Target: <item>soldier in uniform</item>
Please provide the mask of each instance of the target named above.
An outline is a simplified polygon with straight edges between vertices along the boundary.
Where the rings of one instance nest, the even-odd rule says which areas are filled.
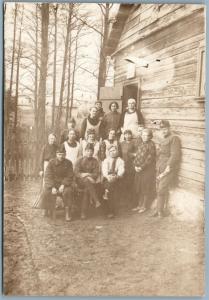
[[[44,181],[44,189],[42,197],[43,201],[43,207],[46,213],[50,213],[53,219],[57,218],[55,212],[56,204],[56,197],[61,196],[63,200],[65,209],[65,221],[71,221],[71,217],[73,200],[73,190],[72,186],[73,182],[73,169],[72,162],[65,158],[65,151],[64,147],[59,147],[56,152],[56,158],[50,160],[45,172]]]
[[[157,216],[162,217],[164,216],[164,212],[165,204],[167,203],[169,195],[169,190],[176,177],[180,161],[181,151],[181,146],[180,139],[172,134],[170,130],[170,123],[166,120],[162,120],[160,124],[160,128],[162,133],[162,140],[160,144],[159,154],[157,162],[157,209],[153,216]]]

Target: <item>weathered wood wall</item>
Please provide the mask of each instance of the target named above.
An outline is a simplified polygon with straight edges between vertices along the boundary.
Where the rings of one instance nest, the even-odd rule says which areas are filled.
[[[142,4],[134,8],[127,20],[116,50],[113,56],[115,59],[115,84],[126,84],[129,82],[126,78],[126,71],[128,62],[123,59],[128,55],[143,58],[149,62],[149,68],[137,67],[136,72],[136,80],[138,81],[140,91],[138,101],[147,123],[150,124],[152,120],[166,119],[170,120],[173,131],[181,137],[182,145],[182,160],[180,174],[180,186],[184,188],[199,193],[203,198],[204,190],[204,161],[205,157],[204,152],[205,147],[204,138],[205,125],[204,104],[204,99],[198,99],[197,95],[198,87],[199,49],[205,40],[204,7],[199,5],[167,4],[154,5],[152,4]]]

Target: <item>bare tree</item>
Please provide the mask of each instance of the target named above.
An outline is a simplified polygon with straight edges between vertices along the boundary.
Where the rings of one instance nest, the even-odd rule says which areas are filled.
[[[54,27],[55,31],[54,36],[54,57],[53,74],[53,95],[52,112],[52,129],[54,129],[55,114],[56,94],[56,73],[57,65],[56,67],[57,61],[57,20],[58,4],[56,4],[53,6],[54,16]]]
[[[81,27],[79,28],[78,29],[76,34],[75,45],[74,61],[73,68],[72,77],[71,94],[70,112],[70,116],[71,118],[73,105],[74,99],[74,94],[75,78],[77,62],[78,48],[79,34],[81,30],[82,27]]]
[[[58,112],[56,118],[56,122],[55,129],[58,134],[60,122],[62,114],[62,108],[64,91],[65,81],[66,66],[68,54],[69,43],[69,39],[71,27],[71,23],[73,7],[73,3],[70,3],[68,6],[68,14],[67,29],[65,41],[65,46],[63,63],[62,74],[61,85],[60,92],[59,103]]]
[[[110,10],[113,5],[113,4],[108,3],[104,3],[102,4],[98,4],[101,10],[101,11],[103,18],[103,27],[101,39],[100,55],[99,64],[98,83],[98,91],[97,96],[99,99],[100,89],[101,87],[105,86],[106,76],[107,72],[106,59],[106,49],[108,36],[109,28],[109,22]]]
[[[37,140],[37,132],[38,132],[37,128],[38,110],[38,74],[38,67],[39,69],[38,60],[38,36],[39,22],[38,13],[39,7],[38,9],[38,4],[36,4],[35,20],[36,24],[35,29],[35,77],[34,94],[34,120],[36,140]]]
[[[97,98],[99,98],[100,88],[104,86],[105,86],[105,84],[107,73],[106,51],[107,42],[109,30],[109,26],[110,12],[113,5],[114,4],[108,3],[102,3],[98,5],[101,11],[101,19],[100,21],[102,26],[98,26],[98,22],[92,24],[88,21],[86,16],[77,16],[77,19],[81,21],[86,26],[94,31],[99,34],[100,38],[99,60],[98,73],[97,77],[98,79],[98,83]]]
[[[15,4],[14,17],[13,38],[12,54],[11,67],[10,81],[8,94],[6,98],[5,96],[4,102],[5,116],[5,125],[6,123],[5,130],[5,150],[7,153],[7,149],[9,144],[9,139],[10,121],[10,102],[12,98],[13,77],[14,71],[15,50],[16,46],[16,42],[17,22],[18,9],[18,5],[17,3]],[[6,10],[6,7],[5,8]]]
[[[22,48],[21,42],[22,32],[23,15],[24,13],[24,7],[23,5],[21,15],[21,19],[19,31],[18,49],[17,54],[17,63],[16,80],[16,87],[15,104],[15,108],[14,125],[14,131],[16,134],[17,121],[18,105],[19,87],[19,75],[20,63]]]
[[[40,76],[38,92],[38,106],[37,133],[38,140],[37,147],[39,151],[36,152],[40,153],[40,147],[43,145],[45,136],[45,115],[46,93],[46,84],[47,74],[48,52],[48,36],[49,14],[49,4],[44,2],[41,6],[41,57],[40,72]]]

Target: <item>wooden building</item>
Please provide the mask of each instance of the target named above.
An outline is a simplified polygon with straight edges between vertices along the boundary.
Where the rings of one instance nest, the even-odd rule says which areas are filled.
[[[157,120],[166,119],[170,121],[173,132],[180,137],[182,145],[182,159],[179,177],[179,186],[174,195],[178,195],[179,201],[184,201],[187,208],[196,202],[195,207],[199,206],[204,198],[205,144],[204,140],[205,126],[205,21],[205,9],[204,5],[184,4],[121,4],[118,13],[109,33],[108,45],[105,53],[114,60],[114,88],[102,88],[101,99],[105,101],[113,99],[122,99],[122,108],[126,106],[127,99],[131,97],[137,99],[137,104],[143,113],[147,127],[153,127],[153,121]]]

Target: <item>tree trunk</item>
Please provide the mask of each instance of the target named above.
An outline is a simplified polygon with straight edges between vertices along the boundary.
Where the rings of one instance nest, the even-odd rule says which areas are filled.
[[[56,97],[56,69],[57,51],[57,17],[58,5],[56,4],[54,8],[54,24],[55,28],[54,43],[54,58],[53,75],[53,95],[52,112],[52,130],[54,130],[55,113]]]
[[[20,66],[21,52],[21,44],[22,28],[23,16],[24,10],[24,6],[23,8],[21,17],[21,21],[19,33],[18,49],[17,58],[17,65],[16,82],[16,87],[15,104],[15,110],[14,127],[14,131],[16,134],[17,122],[18,107],[19,85],[19,70]]]
[[[65,43],[65,47],[63,64],[62,75],[60,92],[59,103],[58,111],[56,119],[56,133],[58,134],[60,128],[60,124],[62,113],[62,108],[64,91],[65,79],[66,65],[67,61],[69,40],[69,35],[71,27],[72,9],[72,5],[74,4],[69,4],[69,12],[68,17],[67,30]]]
[[[37,143],[38,137],[37,123],[38,115],[38,80],[38,28],[39,24],[38,19],[38,4],[36,4],[36,30],[35,35],[36,33],[35,44],[35,81],[34,98],[34,114],[35,118],[34,122],[35,132],[35,137]]]
[[[79,33],[79,29],[76,36],[75,54],[74,57],[74,63],[72,77],[71,95],[70,113],[70,118],[72,115],[72,111],[74,99],[74,85],[75,81],[76,65],[77,59],[78,45]]]
[[[70,30],[69,45],[69,49],[68,66],[68,78],[67,95],[66,111],[65,126],[66,128],[67,126],[67,125],[69,114],[69,106],[71,94],[70,92],[71,82],[71,43],[72,41],[71,32]]]
[[[46,84],[47,74],[48,52],[48,36],[49,14],[49,4],[47,3],[43,3],[45,4],[41,4],[41,51],[40,72],[40,76],[38,92],[38,118],[37,123],[38,135],[37,148],[39,154],[40,150],[44,143],[45,137],[45,114],[46,92]]]
[[[100,54],[99,67],[98,84],[98,88],[97,97],[99,100],[100,92],[100,88],[104,86],[105,86],[106,76],[106,47],[108,35],[109,27],[109,22],[110,4],[108,3],[105,4],[104,24],[103,31],[103,35],[101,43]]]
[[[18,9],[18,5],[16,2],[15,7],[14,25],[13,32],[13,41],[12,54],[11,69],[10,82],[8,96],[4,103],[5,113],[5,151],[7,154],[7,150],[9,146],[9,142],[10,120],[10,106],[12,95],[13,78],[14,68],[15,51],[16,43],[16,31],[17,17]]]

